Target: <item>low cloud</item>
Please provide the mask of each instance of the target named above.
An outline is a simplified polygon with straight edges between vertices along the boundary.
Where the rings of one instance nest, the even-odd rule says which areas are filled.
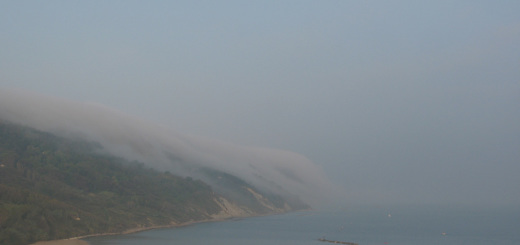
[[[147,120],[135,117],[105,106],[93,103],[84,103],[43,95],[21,90],[0,90],[0,119],[21,124],[41,130],[58,134],[69,137],[80,137],[101,143],[106,151],[112,154],[132,160],[140,161],[153,168],[164,171],[170,171],[180,175],[198,177],[192,170],[207,167],[235,175],[255,186],[264,190],[280,194],[290,193],[298,196],[304,201],[312,205],[316,205],[326,198],[333,188],[321,168],[302,155],[282,150],[241,146],[217,140],[190,136],[179,133]]]

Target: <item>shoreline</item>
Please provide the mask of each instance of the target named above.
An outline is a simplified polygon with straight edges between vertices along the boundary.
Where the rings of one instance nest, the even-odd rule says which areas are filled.
[[[156,229],[162,229],[169,228],[182,227],[191,225],[199,223],[213,222],[217,222],[229,220],[236,218],[245,218],[243,217],[231,217],[227,218],[223,218],[195,221],[190,221],[178,224],[162,225],[145,227],[135,228],[129,229],[121,232],[103,233],[99,233],[80,236],[57,240],[43,241],[38,241],[29,245],[89,245],[88,241],[82,240],[91,237],[105,236],[118,235],[124,235],[146,231]],[[255,217],[254,215],[249,217]]]
[[[89,245],[91,244],[84,240],[82,240],[91,237],[105,236],[118,235],[124,235],[157,229],[163,229],[181,227],[202,223],[215,222],[230,221],[234,219],[250,218],[268,216],[273,215],[277,215],[294,212],[303,211],[309,211],[307,210],[296,210],[296,211],[273,213],[261,215],[243,216],[236,216],[222,217],[211,219],[202,220],[196,221],[190,221],[182,223],[177,224],[163,225],[144,227],[136,228],[129,229],[121,232],[103,233],[99,233],[80,236],[57,240],[43,241],[39,241],[29,245]]]

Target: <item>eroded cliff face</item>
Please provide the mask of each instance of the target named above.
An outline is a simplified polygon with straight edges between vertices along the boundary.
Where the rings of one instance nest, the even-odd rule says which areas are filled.
[[[245,217],[250,216],[254,214],[249,208],[243,206],[239,206],[229,201],[225,198],[221,197],[218,198],[214,200],[219,206],[221,209],[221,211],[215,214],[211,215],[212,218],[217,219],[224,219],[228,218]]]
[[[251,193],[258,202],[260,204],[267,209],[270,210],[275,213],[279,213],[291,211],[292,209],[286,201],[283,201],[283,206],[277,207],[272,201],[248,187],[247,186],[246,190]]]
[[[247,191],[251,193],[258,204],[262,207],[260,210],[256,210],[250,207],[242,205],[237,204],[223,197],[215,198],[214,201],[218,204],[221,209],[221,211],[215,214],[211,215],[212,218],[217,219],[221,219],[253,216],[260,215],[281,213],[293,211],[293,210],[287,202],[284,202],[282,207],[279,207],[266,197],[259,193],[248,187],[244,187]]]

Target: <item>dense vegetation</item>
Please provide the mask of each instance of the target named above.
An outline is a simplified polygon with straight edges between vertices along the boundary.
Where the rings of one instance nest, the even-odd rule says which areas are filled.
[[[56,239],[99,233],[119,232],[132,228],[206,219],[221,209],[214,200],[216,196],[210,186],[198,180],[175,176],[167,172],[163,173],[145,168],[141,163],[129,162],[119,158],[93,153],[100,149],[98,144],[66,139],[25,127],[0,121],[0,244],[28,244],[34,241]]]

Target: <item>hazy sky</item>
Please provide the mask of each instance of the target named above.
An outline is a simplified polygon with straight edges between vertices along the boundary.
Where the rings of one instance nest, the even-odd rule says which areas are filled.
[[[81,102],[94,102],[159,123],[182,133],[218,139],[244,145],[278,148],[303,154],[322,167],[333,182],[345,188],[348,202],[405,203],[447,203],[520,204],[520,1],[291,1],[1,1],[0,9],[0,87],[22,89]]]

